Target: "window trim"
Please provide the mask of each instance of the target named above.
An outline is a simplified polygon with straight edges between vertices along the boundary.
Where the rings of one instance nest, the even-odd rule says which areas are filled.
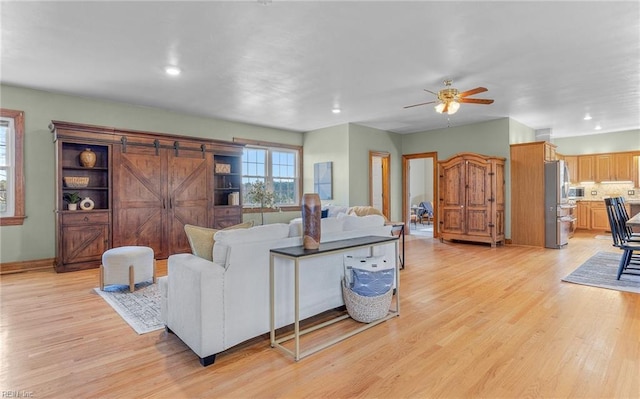
[[[274,148],[275,149],[279,148],[297,151],[298,155],[297,175],[298,185],[298,199],[301,201],[303,189],[302,185],[303,171],[303,147],[301,146],[269,142],[264,141],[238,138],[234,138],[233,141],[240,144],[247,146],[265,147],[270,149]],[[243,207],[243,213],[259,213],[263,212],[266,213],[284,211],[299,211],[301,208],[301,204],[293,205],[282,206],[277,209],[263,209],[247,207]]]
[[[0,116],[14,119],[14,159],[15,178],[14,183],[14,216],[0,216],[0,226],[5,226],[22,225],[25,218],[25,208],[24,171],[23,158],[24,148],[24,112],[22,111],[0,108]]]

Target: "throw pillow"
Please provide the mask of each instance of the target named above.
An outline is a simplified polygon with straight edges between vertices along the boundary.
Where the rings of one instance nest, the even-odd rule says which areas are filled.
[[[373,271],[354,268],[352,270],[352,290],[359,295],[369,297],[382,295],[389,291],[393,287],[394,273],[394,269],[388,269]]]
[[[214,236],[216,232],[221,231],[218,229],[214,229],[197,226],[186,224],[184,228],[186,234],[193,254],[204,259],[211,261],[213,260],[213,256]],[[249,228],[253,226],[253,221],[251,221],[223,228],[223,230],[244,228]]]
[[[349,209],[347,213],[349,215],[363,216],[374,215],[379,215],[384,217],[383,213],[379,210],[378,209],[371,206],[354,206],[350,208]]]

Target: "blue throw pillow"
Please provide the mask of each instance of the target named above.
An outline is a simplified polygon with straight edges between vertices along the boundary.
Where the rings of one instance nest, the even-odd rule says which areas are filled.
[[[394,279],[394,268],[373,271],[354,268],[352,270],[352,284],[351,289],[359,295],[368,297],[377,296],[384,294],[392,288]]]

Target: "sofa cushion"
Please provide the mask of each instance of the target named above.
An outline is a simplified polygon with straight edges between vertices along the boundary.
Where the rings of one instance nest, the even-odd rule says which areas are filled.
[[[322,208],[326,209],[328,212],[327,217],[331,218],[332,217],[337,217],[341,215],[346,214],[349,208],[346,206],[342,206],[328,205]]]
[[[289,237],[289,225],[282,223],[273,223],[275,224],[261,225],[246,229],[226,230],[220,230],[214,236],[213,262],[222,265],[226,268],[228,246],[234,243],[245,243],[278,240]]]
[[[384,217],[383,213],[379,210],[378,209],[371,206],[354,206],[348,209],[347,215],[365,216],[372,215],[379,215]]]
[[[340,218],[321,218],[321,235],[330,234],[343,231],[344,221]],[[303,235],[302,218],[297,218],[290,221],[289,226],[289,237],[298,237]]]
[[[214,229],[186,224],[184,228],[186,234],[191,248],[192,254],[212,262],[213,258],[214,236],[216,232],[220,231],[220,229]],[[248,228],[253,227],[253,221],[246,222],[227,227],[222,230]]]
[[[374,215],[362,216],[362,217],[350,215],[351,216],[344,216],[338,219],[342,219],[344,224],[342,230],[347,231],[365,229],[372,227],[383,226],[385,222],[384,217],[378,215]]]

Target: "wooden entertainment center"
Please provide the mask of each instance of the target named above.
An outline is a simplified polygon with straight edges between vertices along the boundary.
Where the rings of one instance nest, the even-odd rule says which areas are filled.
[[[138,245],[151,247],[157,259],[167,258],[171,253],[191,252],[184,229],[185,224],[216,228],[242,223],[241,165],[243,146],[232,142],[112,128],[57,121],[52,121],[50,126],[56,145],[56,255],[55,270],[62,272],[98,267],[103,252],[112,247]],[[64,195],[76,192],[82,199],[90,198],[93,204],[76,210],[68,210]],[[84,166],[80,161],[80,154],[87,149],[95,154],[95,166]],[[88,183],[69,187],[69,177],[88,178]]]

